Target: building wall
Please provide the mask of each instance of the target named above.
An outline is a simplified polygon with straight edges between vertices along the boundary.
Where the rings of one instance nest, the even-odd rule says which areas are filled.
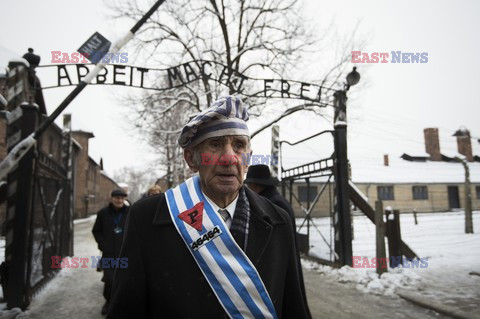
[[[464,184],[445,183],[431,184],[374,184],[360,183],[355,185],[369,198],[369,203],[373,206],[378,197],[377,190],[377,186],[386,186],[393,185],[394,193],[394,200],[384,200],[383,203],[384,207],[389,206],[402,212],[412,212],[414,209],[418,212],[431,212],[448,211],[452,209],[449,207],[448,186],[457,186],[458,188],[460,209],[464,209],[465,205],[465,191]],[[422,200],[417,200],[413,199],[412,188],[414,186],[427,186],[428,194],[428,199]],[[480,210],[480,199],[477,199],[476,194],[476,186],[480,186],[480,184],[474,184],[471,185],[472,205],[472,210]]]
[[[90,159],[87,182],[87,188],[89,196],[88,207],[88,215],[96,213],[108,204],[110,200],[110,195],[113,190],[119,188],[116,182],[109,177],[101,170],[100,166]]]
[[[89,139],[93,137],[92,133],[80,131],[75,131],[72,134],[73,138],[82,146],[75,159],[76,163],[75,188],[75,206],[74,210],[75,214],[75,218],[85,218],[97,212],[109,202],[110,194],[113,189],[118,188],[118,184],[102,172],[100,165],[88,156],[88,145]]]
[[[88,216],[87,187],[88,155],[88,142],[89,136],[83,132],[72,132],[73,138],[81,145],[81,149],[78,153],[76,159],[75,184],[75,203],[74,212],[75,218],[84,218]]]
[[[96,197],[96,204],[94,212],[96,212],[108,204],[110,200],[110,195],[112,190],[119,188],[118,184],[116,182],[99,170],[98,181],[98,185],[99,185]]]
[[[312,217],[326,217],[331,216],[334,206],[334,183],[327,183],[324,190],[316,203],[313,207],[313,209],[310,215]],[[293,184],[293,193],[292,200],[291,204],[297,218],[301,218],[305,217],[304,209],[308,209],[308,205],[307,201],[298,201],[302,199],[299,194],[299,187],[305,187],[307,186],[306,182],[297,182]],[[321,192],[320,191],[325,183],[310,183],[311,187],[317,187],[317,192]],[[285,187],[285,197],[290,203],[290,196],[289,187]],[[279,185],[278,189],[282,194],[282,185]],[[315,198],[310,198],[310,207],[314,199]]]
[[[465,191],[464,184],[445,183],[433,184],[392,184],[360,183],[355,184],[358,188],[368,199],[371,206],[375,207],[375,201],[378,199],[377,186],[393,186],[394,194],[394,200],[383,200],[384,207],[390,206],[403,212],[411,212],[415,209],[418,212],[435,212],[450,211],[448,193],[448,186],[458,186],[460,210],[465,208]],[[334,208],[334,183],[329,183],[315,205],[311,215],[313,217],[326,217],[331,216],[331,212]],[[412,186],[427,186],[428,195],[428,199],[422,200],[413,199]],[[480,210],[480,200],[477,196],[476,187],[480,187],[480,183],[473,183],[471,186],[472,210]],[[297,218],[306,217],[298,201],[293,196],[292,205]],[[298,187],[308,185],[304,183],[294,183],[293,187],[295,195],[299,198]],[[321,190],[323,183],[312,182],[310,185],[317,188],[317,192]],[[290,195],[287,186],[285,196],[288,201]],[[307,208],[307,201],[302,201],[303,208]],[[282,192],[280,185],[279,191]]]

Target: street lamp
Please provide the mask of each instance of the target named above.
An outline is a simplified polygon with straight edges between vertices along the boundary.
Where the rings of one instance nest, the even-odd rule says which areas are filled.
[[[357,85],[360,80],[360,74],[356,71],[357,67],[353,67],[353,69],[346,77],[346,83],[344,83],[344,90],[339,90],[334,93],[334,106],[335,110],[334,119],[334,123],[341,122],[346,122],[346,104],[347,98],[346,93],[350,88],[352,86]]]
[[[354,67],[353,66],[353,70],[348,74],[346,78],[347,82],[346,87],[346,91],[348,91],[350,87],[356,85],[360,80],[360,74],[355,70],[358,68]]]

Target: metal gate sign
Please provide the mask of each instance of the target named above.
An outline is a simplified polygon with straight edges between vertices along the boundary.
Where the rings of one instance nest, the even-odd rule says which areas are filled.
[[[108,51],[111,45],[111,42],[99,33],[95,32],[77,51],[90,61],[93,63],[98,63],[102,58]]]

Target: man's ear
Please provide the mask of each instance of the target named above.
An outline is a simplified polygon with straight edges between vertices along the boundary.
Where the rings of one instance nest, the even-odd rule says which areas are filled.
[[[191,149],[184,149],[184,153],[183,153],[185,161],[187,162],[187,164],[191,170],[195,173],[198,172],[199,168],[193,159],[193,153]]]

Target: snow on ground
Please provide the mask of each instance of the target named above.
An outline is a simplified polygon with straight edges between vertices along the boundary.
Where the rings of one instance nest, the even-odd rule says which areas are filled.
[[[91,221],[91,220],[95,220],[97,216],[98,215],[94,214],[86,218],[82,219],[75,219],[73,222],[75,225],[83,223],[87,223]]]
[[[456,305],[462,303],[463,310],[472,310],[480,304],[480,277],[468,274],[473,271],[480,272],[480,211],[473,212],[474,234],[465,234],[464,212],[458,212],[418,214],[418,225],[414,224],[413,214],[400,214],[402,240],[421,258],[428,258],[428,268],[390,268],[379,279],[374,268],[359,268],[343,267],[338,269],[303,260],[303,266],[335,278],[340,282],[348,283],[365,292],[379,294],[393,295],[398,287],[413,291],[420,292],[425,296],[439,300],[447,304]],[[354,216],[354,226],[353,255],[370,258],[375,257],[375,225],[364,216]],[[326,259],[332,260],[328,245],[331,240],[330,218],[320,218],[312,220],[315,227],[311,226],[310,231],[310,255]],[[305,226],[300,232],[306,233]],[[386,250],[388,256],[388,241]]]
[[[74,256],[81,258],[89,258],[88,268],[61,268],[55,277],[42,289],[34,297],[28,309],[21,318],[35,319],[52,318],[90,318],[88,319],[102,318],[100,311],[105,299],[102,297],[103,285],[101,281],[102,273],[96,271],[96,268],[92,268],[92,264],[91,257],[100,255],[95,241],[91,232],[95,216],[81,220],[75,221],[74,242]]]

